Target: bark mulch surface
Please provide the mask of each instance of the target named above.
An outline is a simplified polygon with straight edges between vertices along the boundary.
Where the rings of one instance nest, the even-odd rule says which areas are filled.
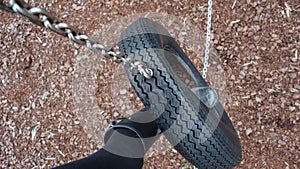
[[[243,153],[243,162],[235,168],[300,168],[300,152],[299,148],[300,136],[299,120],[300,116],[300,14],[300,5],[298,0],[256,1],[247,0],[239,1],[232,0],[223,2],[219,0],[213,2],[212,37],[212,44],[219,54],[226,73],[227,89],[231,97],[231,105],[228,106],[227,111],[240,136]],[[49,168],[84,157],[96,151],[101,146],[89,138],[74,110],[72,97],[72,88],[76,59],[81,47],[58,35],[35,25],[20,15],[0,11],[0,136],[0,168]],[[30,5],[44,8],[65,22],[77,26],[87,34],[92,34],[103,25],[112,22],[120,17],[145,12],[167,13],[177,16],[181,19],[190,21],[204,33],[206,29],[207,2],[202,0],[198,1],[184,1],[174,0],[163,2],[133,1],[129,3],[122,1],[81,1],[77,0],[61,1],[42,1],[29,1]],[[144,168],[192,168],[190,164],[175,151],[170,150],[162,154],[145,159]],[[99,91],[96,96],[99,100],[99,104],[105,103],[105,113],[110,114],[111,120],[118,116],[109,94],[100,91],[111,84],[111,71],[118,64],[109,65],[112,61],[106,60],[107,65],[106,73],[96,75],[101,81],[98,87]]]

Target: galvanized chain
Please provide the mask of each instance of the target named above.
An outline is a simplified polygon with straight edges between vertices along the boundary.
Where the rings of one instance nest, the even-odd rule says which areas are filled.
[[[120,63],[129,64],[133,72],[137,72],[141,73],[144,77],[149,78],[153,75],[153,71],[147,67],[145,63],[137,61],[130,58],[125,58],[125,55],[122,53],[113,51],[113,49],[108,50],[100,43],[96,41],[91,40],[88,36],[83,34],[80,30],[66,23],[62,22],[42,8],[34,7],[29,6],[27,3],[22,0],[10,0],[8,5],[4,5],[4,0],[0,0],[0,9],[4,10],[8,12],[12,12],[20,14],[24,16],[34,23],[40,26],[45,27],[58,34],[67,37],[72,41],[78,44],[83,45],[95,52],[100,52],[104,57],[108,58],[112,58],[116,63]]]
[[[206,40],[205,49],[204,64],[202,77],[205,79],[206,77],[207,72],[209,64],[209,57],[210,41],[211,27],[212,11],[212,0],[208,0],[208,6],[207,23],[207,27]]]

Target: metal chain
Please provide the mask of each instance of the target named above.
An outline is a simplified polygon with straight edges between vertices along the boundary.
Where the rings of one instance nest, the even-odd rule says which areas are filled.
[[[130,64],[132,72],[137,72],[141,73],[144,77],[149,78],[153,75],[153,71],[147,67],[145,63],[134,60],[130,58],[125,58],[125,55],[122,53],[113,51],[113,49],[108,50],[100,43],[96,41],[91,40],[88,36],[83,34],[80,30],[66,23],[62,22],[42,8],[34,7],[29,6],[27,3],[22,0],[10,0],[8,5],[4,5],[4,0],[0,0],[0,9],[4,10],[8,12],[12,12],[20,14],[24,16],[34,23],[40,26],[45,27],[58,34],[67,37],[72,41],[78,44],[83,45],[95,52],[100,52],[104,57],[109,58],[113,58],[115,63],[119,63]]]
[[[205,79],[206,77],[207,72],[209,64],[209,56],[210,42],[211,26],[212,10],[212,0],[208,0],[208,6],[207,23],[207,29],[206,38],[205,51],[204,64],[202,77]]]

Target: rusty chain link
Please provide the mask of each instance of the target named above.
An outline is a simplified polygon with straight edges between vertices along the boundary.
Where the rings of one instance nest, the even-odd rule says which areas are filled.
[[[129,64],[131,68],[132,72],[138,72],[144,76],[144,77],[149,78],[153,75],[153,71],[144,63],[139,61],[136,61],[130,58],[125,58],[125,55],[122,53],[113,51],[113,49],[107,50],[104,45],[96,41],[91,40],[88,36],[83,34],[80,30],[66,23],[62,22],[58,19],[45,10],[41,8],[36,7],[32,7],[23,0],[10,0],[8,5],[4,3],[4,0],[0,0],[0,9],[9,12],[21,14],[27,18],[33,23],[43,27],[47,28],[56,33],[65,37],[67,37],[72,41],[78,44],[83,45],[95,52],[100,52],[104,57],[108,58],[112,58],[116,63],[120,63]]]

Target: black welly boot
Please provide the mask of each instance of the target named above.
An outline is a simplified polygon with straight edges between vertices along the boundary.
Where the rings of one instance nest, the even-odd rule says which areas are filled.
[[[108,129],[104,135],[104,141],[105,145],[103,148],[107,151],[114,154],[125,157],[134,158],[143,158],[147,151],[157,139],[159,136],[157,135],[158,131],[158,127],[156,123],[154,118],[152,117],[153,113],[149,110],[143,109],[128,117],[130,118],[121,119],[118,123],[117,121],[112,122]]]
[[[151,116],[153,114],[148,110],[144,109],[134,114],[127,119],[123,119],[118,122],[113,122],[107,131],[104,136],[104,140],[105,144],[103,148],[89,156],[57,167],[54,169],[141,169],[143,166],[143,162],[144,156],[147,151],[156,140],[158,138],[157,134],[158,128]]]

